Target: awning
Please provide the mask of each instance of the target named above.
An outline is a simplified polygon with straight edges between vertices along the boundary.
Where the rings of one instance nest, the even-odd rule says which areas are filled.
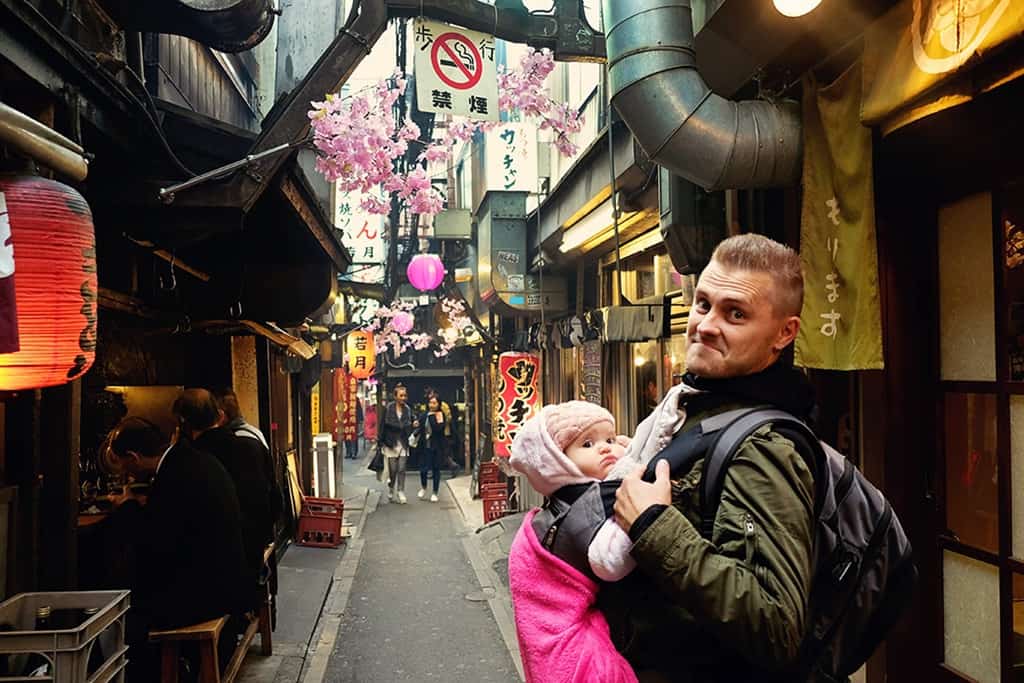
[[[880,125],[884,135],[926,116],[961,104],[1017,78],[1024,72],[1024,59],[1018,54],[1006,54],[1005,49],[1024,35],[1024,3],[1007,0],[995,0],[985,3],[954,3],[923,0],[904,0],[865,31],[864,65],[864,90],[861,108],[861,121],[868,125]]]
[[[256,334],[264,337],[273,343],[304,360],[312,359],[316,352],[307,342],[286,332],[273,323],[262,323],[254,321],[244,320],[239,323]]]
[[[665,324],[665,309],[663,304],[653,304],[649,305],[611,306],[600,309],[603,320],[601,339],[606,342],[638,342],[658,339],[663,336]]]

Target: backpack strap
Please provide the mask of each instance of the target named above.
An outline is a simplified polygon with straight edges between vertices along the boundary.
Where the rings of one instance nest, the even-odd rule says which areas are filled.
[[[736,453],[747,438],[766,425],[771,424],[772,430],[791,440],[811,471],[815,484],[814,514],[816,518],[823,497],[820,490],[824,485],[823,477],[817,476],[825,460],[825,454],[817,438],[806,424],[789,413],[770,407],[756,407],[721,414],[710,419],[728,420],[728,424],[719,428],[707,451],[700,489],[701,535],[708,540],[712,537],[714,524],[722,494],[728,469]]]

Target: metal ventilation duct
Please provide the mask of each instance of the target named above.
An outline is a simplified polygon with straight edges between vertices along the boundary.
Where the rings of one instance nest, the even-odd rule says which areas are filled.
[[[792,101],[729,100],[713,93],[696,68],[691,0],[603,0],[611,100],[645,151],[655,162],[708,190],[752,188],[791,185],[799,178],[801,159],[801,125],[798,105]]]
[[[240,52],[254,47],[266,37],[273,25],[275,11],[270,0],[101,0],[101,3],[124,29],[186,36],[217,50],[231,53]]]

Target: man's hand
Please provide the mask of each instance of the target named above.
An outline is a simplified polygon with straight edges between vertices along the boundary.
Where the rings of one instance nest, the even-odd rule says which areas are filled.
[[[412,424],[413,428],[418,428],[419,426],[419,422],[418,420],[414,420]]]
[[[648,483],[641,480],[646,467],[639,466],[626,476],[617,491],[614,509],[616,520],[620,527],[628,533],[636,519],[650,506],[660,504],[671,505],[671,495],[670,469],[667,461],[663,460],[657,463],[655,483]]]

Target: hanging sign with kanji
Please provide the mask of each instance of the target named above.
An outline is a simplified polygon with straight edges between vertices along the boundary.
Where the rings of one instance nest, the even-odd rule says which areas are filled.
[[[496,393],[495,419],[493,428],[494,454],[500,457],[509,457],[511,443],[517,430],[540,408],[539,393],[540,359],[534,355],[522,353],[502,353],[499,358]]]
[[[415,58],[414,62],[418,107],[421,111],[464,116],[475,120],[498,121],[498,92],[494,36],[425,19],[415,21]]]

